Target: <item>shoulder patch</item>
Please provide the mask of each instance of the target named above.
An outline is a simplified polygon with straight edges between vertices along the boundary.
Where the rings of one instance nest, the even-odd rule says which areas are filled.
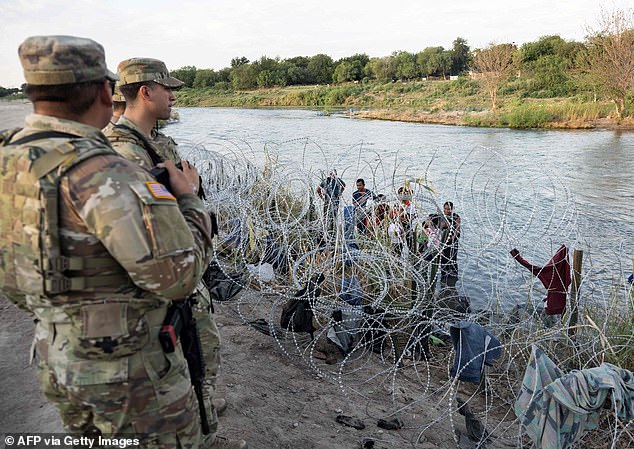
[[[151,195],[156,198],[173,200],[176,201],[176,199],[163,184],[156,182],[145,182]]]

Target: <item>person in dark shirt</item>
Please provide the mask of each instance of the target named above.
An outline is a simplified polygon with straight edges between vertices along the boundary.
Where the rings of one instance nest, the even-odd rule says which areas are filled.
[[[329,171],[329,176],[323,180],[317,188],[317,193],[324,202],[324,210],[325,232],[327,240],[333,240],[335,235],[336,227],[336,222],[339,206],[340,199],[345,187],[345,182],[339,178],[335,169],[334,168]]]
[[[368,200],[371,199],[376,200],[376,195],[370,190],[366,189],[364,179],[360,178],[356,182],[357,190],[352,195],[352,202],[355,209],[355,216],[356,226],[359,233],[364,233],[367,229],[367,225],[366,221],[368,214],[366,208]]]
[[[458,249],[458,243],[461,231],[460,227],[461,221],[460,216],[454,212],[454,206],[452,202],[445,202],[443,206],[444,219],[440,221],[440,228],[446,230],[446,238],[445,238],[442,252],[440,270],[441,268],[441,285],[453,287],[457,281],[458,275],[457,255]]]

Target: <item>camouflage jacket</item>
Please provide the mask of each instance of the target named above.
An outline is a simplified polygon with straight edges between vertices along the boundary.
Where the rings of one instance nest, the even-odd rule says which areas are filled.
[[[156,148],[159,155],[165,160],[171,160],[176,162],[181,159],[181,158],[177,150],[177,144],[172,137],[168,136],[164,134],[155,127],[152,131],[152,140]]]
[[[147,310],[163,309],[169,300],[183,298],[191,294],[209,262],[211,255],[210,218],[201,200],[191,193],[176,199],[136,164],[121,157],[114,152],[85,159],[59,177],[58,205],[58,234],[61,253],[69,257],[112,256],[127,274],[130,282],[86,291],[69,291],[52,297],[27,298],[29,307],[43,322],[68,323],[69,347],[90,347],[92,351],[102,329],[91,329],[92,326],[111,326],[107,332],[119,332],[125,348],[125,339],[138,332],[147,333],[147,324],[141,325],[143,315]],[[26,119],[26,127],[13,137],[12,141],[42,131],[60,131],[96,141],[106,148],[110,148],[108,141],[98,129],[72,121],[31,113]],[[46,151],[59,145],[60,138],[48,138],[29,143]],[[25,227],[40,227],[36,217],[24,216],[20,224]],[[81,270],[77,275],[86,276],[99,273],[99,268]],[[112,314],[114,323],[108,323],[99,307]],[[5,174],[0,170],[0,184]]]
[[[104,131],[113,148],[120,154],[127,159],[135,162],[142,167],[149,170],[156,165],[150,155],[150,150],[159,155],[158,147],[153,143],[151,137],[146,135],[136,124],[122,115],[113,127],[107,127]],[[146,142],[153,147],[147,148]],[[139,135],[144,137],[145,141],[138,137]],[[127,129],[121,127],[127,127]]]

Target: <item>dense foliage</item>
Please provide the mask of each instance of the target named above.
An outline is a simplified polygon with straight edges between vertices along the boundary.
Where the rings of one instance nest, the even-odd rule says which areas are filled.
[[[423,48],[420,52],[396,51],[389,56],[370,57],[366,54],[357,54],[336,60],[324,54],[283,59],[264,56],[253,62],[244,57],[233,58],[230,67],[217,71],[189,66],[174,70],[173,74],[184,81],[187,87],[216,92],[236,92],[265,88],[282,88],[290,86],[313,86],[316,92],[296,94],[308,98],[294,99],[290,104],[331,105],[345,106],[349,103],[346,89],[331,89],[330,85],[361,84],[366,86],[400,82],[407,83],[422,81],[458,80],[460,75],[476,82],[476,89],[489,96],[489,105],[495,110],[498,106],[497,97],[511,94],[519,98],[534,99],[566,97],[591,101],[611,101],[619,118],[626,116],[634,95],[634,10],[604,14],[598,29],[591,32],[585,42],[568,41],[557,35],[544,36],[535,41],[518,46],[506,43],[492,44],[485,48],[472,50],[464,38],[456,37],[450,50],[440,46]],[[469,84],[468,95],[473,94],[474,85]]]
[[[16,88],[5,88],[1,86],[0,87],[0,97],[4,97],[17,94],[18,92],[19,94],[20,89]]]
[[[187,66],[172,71],[173,75],[184,81],[185,87],[177,97],[180,105],[281,106],[320,106],[417,107],[427,110],[454,108],[480,108],[485,105],[494,111],[500,107],[519,106],[516,100],[565,99],[569,104],[585,103],[590,112],[573,115],[593,116],[595,109],[590,103],[611,103],[614,116],[619,120],[632,115],[634,96],[634,9],[604,12],[595,30],[590,30],[584,42],[568,41],[557,35],[544,36],[520,46],[510,43],[491,44],[484,48],[472,50],[464,38],[457,37],[449,50],[439,46],[427,47],[418,52],[396,51],[387,56],[371,57],[363,53],[335,60],[326,54],[286,58],[263,56],[253,62],[241,55],[232,59],[229,66],[218,70]],[[19,98],[21,89],[0,87],[0,97]],[[547,121],[549,113],[531,115],[538,122]],[[271,89],[295,88],[299,90],[271,94]],[[478,101],[468,102],[462,100],[479,95]],[[486,105],[480,101],[482,96],[489,99]],[[451,80],[452,86],[445,85],[445,80]],[[500,102],[498,97],[513,100]],[[535,106],[523,106],[531,111]],[[576,110],[576,105],[565,109]],[[433,88],[426,84],[439,84]]]

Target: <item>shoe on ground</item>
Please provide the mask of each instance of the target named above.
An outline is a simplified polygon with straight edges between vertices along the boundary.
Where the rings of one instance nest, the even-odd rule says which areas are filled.
[[[222,415],[227,408],[227,401],[223,398],[214,398],[212,401],[213,406],[216,411],[217,416],[218,416]]]
[[[245,440],[232,440],[222,437],[216,437],[213,443],[209,447],[208,445],[208,449],[248,449],[248,446]]]

